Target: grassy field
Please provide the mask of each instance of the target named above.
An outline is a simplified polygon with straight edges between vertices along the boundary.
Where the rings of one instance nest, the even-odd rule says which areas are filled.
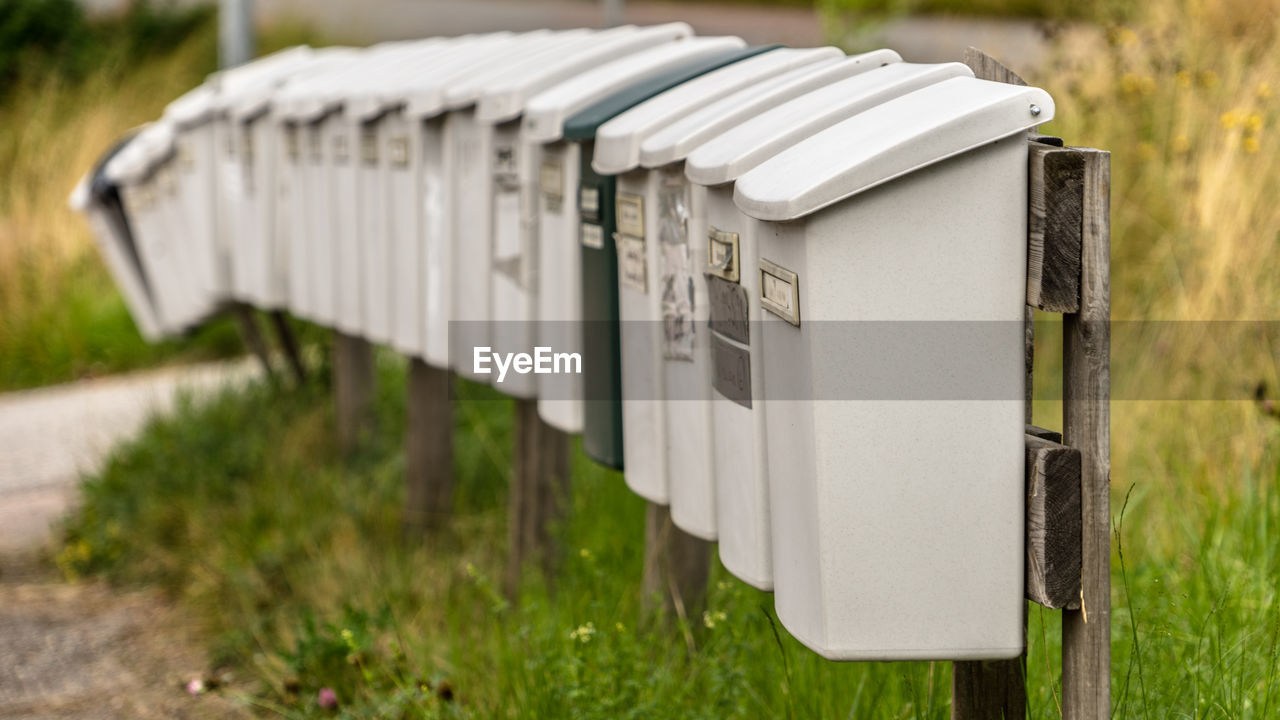
[[[643,505],[620,480],[574,453],[573,515],[561,534],[568,554],[553,591],[530,579],[518,604],[508,604],[496,590],[505,553],[505,487],[509,464],[511,405],[481,387],[461,386],[457,430],[458,516],[449,533],[419,547],[401,541],[403,371],[384,356],[377,432],[367,450],[346,463],[335,456],[328,390],[319,386],[287,393],[262,386],[156,422],[86,487],[84,510],[71,521],[59,564],[68,575],[103,574],[121,582],[157,583],[173,592],[213,639],[210,668],[231,667],[238,679],[226,689],[268,713],[292,717],[724,717],[947,718],[949,669],[944,663],[838,664],[823,662],[780,632],[769,597],[716,570],[706,615],[673,630],[639,615]],[[1280,215],[1275,92],[1280,89],[1280,0],[1158,0],[1121,23],[1065,31],[1054,65],[1029,78],[1055,95],[1059,118],[1045,131],[1113,152],[1113,313],[1117,326],[1113,418],[1113,693],[1116,718],[1270,719],[1280,714],[1280,414],[1275,410],[1280,378],[1274,334],[1220,320],[1274,321],[1280,308]],[[1057,614],[1029,608],[1028,682],[1032,718],[1059,716]],[[1046,317],[1039,345],[1037,423],[1059,428],[1055,325]],[[321,687],[335,689],[340,708],[330,713],[315,703]]]

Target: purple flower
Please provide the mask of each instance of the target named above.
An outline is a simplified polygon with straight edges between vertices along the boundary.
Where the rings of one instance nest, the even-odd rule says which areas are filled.
[[[338,704],[338,700],[335,691],[328,687],[324,687],[319,690],[317,697],[318,704],[321,708],[328,709],[336,708]]]
[[[201,694],[205,691],[205,686],[202,680],[197,678],[191,680],[186,684],[185,688],[188,693],[193,696],[197,696]]]

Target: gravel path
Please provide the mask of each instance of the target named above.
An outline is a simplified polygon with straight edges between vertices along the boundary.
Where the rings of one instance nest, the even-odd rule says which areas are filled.
[[[228,362],[176,367],[0,395],[0,554],[33,549],[49,538],[50,525],[70,507],[80,473],[96,469],[116,443],[132,436],[153,413],[169,410],[180,392],[209,393],[231,382],[242,382],[259,374],[251,359]]]

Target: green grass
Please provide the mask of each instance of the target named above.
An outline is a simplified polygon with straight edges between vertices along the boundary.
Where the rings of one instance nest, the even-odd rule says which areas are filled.
[[[673,627],[642,617],[639,605],[644,504],[626,488],[620,476],[592,464],[574,450],[573,513],[561,533],[566,560],[551,590],[531,571],[519,602],[510,606],[496,590],[505,555],[505,486],[511,442],[511,404],[486,388],[461,384],[457,406],[456,517],[448,533],[417,546],[403,543],[398,518],[402,500],[403,371],[383,357],[377,430],[365,451],[345,463],[335,454],[329,391],[320,385],[286,393],[264,386],[222,396],[201,408],[186,404],[173,419],[154,422],[85,487],[85,506],[69,524],[68,543],[58,562],[69,575],[104,574],[117,582],[158,584],[172,592],[212,636],[210,666],[230,666],[249,679],[230,689],[271,716],[328,717],[314,702],[319,687],[333,687],[341,698],[341,717],[633,717],[948,718],[949,666],[945,663],[842,664],[823,661],[784,634],[772,611],[772,598],[714,569],[707,615]],[[1280,495],[1280,423],[1269,435],[1266,463],[1231,478],[1234,491],[1197,498],[1195,512],[1185,510],[1186,499],[1149,491],[1139,483],[1117,519],[1113,622],[1115,703],[1118,718],[1271,718],[1280,706],[1277,660]],[[1032,718],[1058,717],[1058,614],[1030,606],[1028,683]],[[1157,549],[1142,540],[1157,528],[1175,539]]]

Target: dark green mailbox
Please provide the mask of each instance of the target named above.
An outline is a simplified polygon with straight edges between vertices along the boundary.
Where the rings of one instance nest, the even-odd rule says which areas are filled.
[[[641,102],[698,76],[778,47],[770,45],[734,49],[693,61],[667,73],[626,87],[577,113],[566,121],[563,136],[565,141],[581,143],[579,201],[581,217],[583,331],[582,364],[585,399],[583,449],[594,461],[619,470],[623,469],[620,340],[616,252],[613,237],[616,230],[614,208],[616,185],[615,177],[598,175],[592,168],[594,138],[601,125]]]

